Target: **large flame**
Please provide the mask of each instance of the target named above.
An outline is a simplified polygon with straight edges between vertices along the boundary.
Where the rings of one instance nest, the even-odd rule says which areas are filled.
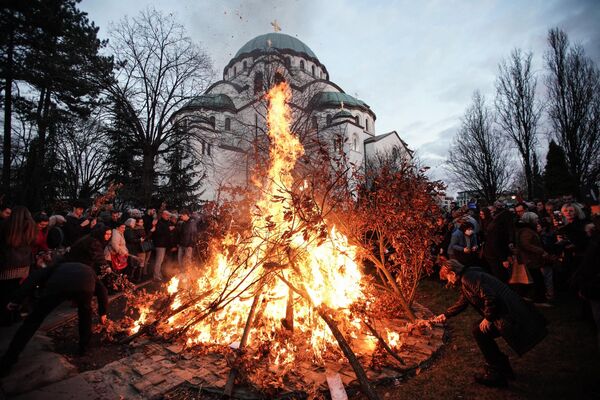
[[[362,296],[360,283],[361,273],[355,259],[356,249],[348,243],[348,239],[333,227],[327,228],[328,236],[319,237],[316,229],[312,230],[292,215],[294,209],[290,190],[294,182],[293,172],[297,159],[303,155],[304,149],[297,137],[290,131],[291,113],[288,103],[291,96],[289,87],[285,82],[272,88],[267,94],[268,106],[267,120],[270,143],[270,164],[266,176],[255,176],[255,183],[260,194],[255,204],[252,220],[252,234],[246,239],[239,237],[227,237],[221,248],[228,249],[216,255],[201,278],[186,287],[195,293],[211,293],[187,312],[178,313],[167,321],[171,329],[187,326],[186,335],[188,345],[203,343],[226,345],[239,344],[254,298],[259,298],[248,340],[248,346],[257,346],[261,343],[269,343],[276,338],[287,338],[297,333],[305,339],[299,341],[276,339],[269,349],[274,364],[290,364],[297,356],[320,360],[326,349],[334,347],[335,341],[329,329],[315,312],[315,307],[326,306],[349,323],[346,329],[359,329],[359,321],[352,320],[348,307]],[[169,285],[169,293],[176,296],[170,308],[174,309],[181,304],[179,292],[185,284],[185,278],[175,279]],[[212,308],[209,316],[192,325],[193,313]],[[289,284],[310,296],[310,303],[289,288]],[[294,333],[289,335],[291,318]],[[148,318],[145,311],[140,319]]]

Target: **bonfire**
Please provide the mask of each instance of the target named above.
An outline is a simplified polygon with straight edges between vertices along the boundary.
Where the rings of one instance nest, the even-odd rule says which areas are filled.
[[[352,366],[361,389],[370,398],[378,397],[370,386],[362,364],[377,365],[377,361],[386,358],[389,365],[402,369],[406,366],[396,350],[402,346],[402,335],[406,335],[406,320],[400,320],[388,310],[384,310],[370,278],[363,276],[356,247],[332,224],[327,221],[316,202],[304,202],[299,213],[298,197],[306,187],[296,182],[293,175],[297,160],[305,153],[302,144],[290,130],[291,112],[288,104],[291,96],[289,86],[284,82],[274,87],[267,93],[268,109],[267,119],[270,148],[268,171],[254,178],[255,196],[249,228],[243,231],[231,232],[213,246],[215,250],[205,265],[199,267],[197,273],[190,272],[173,277],[162,294],[138,297],[136,306],[138,318],[132,323],[127,341],[145,334],[151,334],[182,345],[191,351],[218,352],[227,355],[231,369],[224,392],[231,396],[235,383],[246,383],[266,392],[294,386],[306,389],[307,384],[297,367],[301,365],[313,365],[328,369],[332,363],[346,362]],[[427,321],[414,325],[427,329]]]

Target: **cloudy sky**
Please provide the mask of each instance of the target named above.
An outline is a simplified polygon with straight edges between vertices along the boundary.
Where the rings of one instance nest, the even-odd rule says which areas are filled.
[[[151,6],[168,13],[173,13],[212,58],[218,76],[237,50],[255,36],[272,31],[270,21],[277,20],[283,32],[298,38],[311,48],[330,73],[330,78],[347,92],[367,102],[377,115],[376,128],[379,135],[396,129],[425,163],[432,166],[434,177],[443,178],[442,162],[474,90],[480,90],[491,102],[494,94],[494,82],[499,62],[516,47],[533,52],[535,67],[543,81],[543,55],[546,50],[546,36],[549,28],[558,26],[566,31],[573,42],[581,43],[592,58],[600,65],[600,0],[523,0],[519,1],[497,0],[438,0],[424,1],[341,0],[83,0],[80,6],[100,28],[100,36],[106,37],[111,23],[119,20],[126,15],[133,16],[146,7]]]

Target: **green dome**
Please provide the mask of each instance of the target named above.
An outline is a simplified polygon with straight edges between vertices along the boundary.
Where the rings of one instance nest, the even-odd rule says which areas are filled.
[[[349,95],[345,93],[339,92],[323,92],[316,94],[312,101],[315,108],[335,108],[339,107],[343,104],[344,106],[351,107],[365,108],[368,109],[370,108],[366,103]]]
[[[234,112],[236,111],[236,107],[230,97],[224,94],[203,94],[205,95],[198,96],[189,101],[184,107],[201,108],[206,108],[216,110],[228,110]]]
[[[274,49],[291,50],[297,53],[303,53],[316,60],[317,58],[313,51],[306,45],[298,39],[289,35],[280,33],[268,33],[256,37],[248,42],[243,46],[240,49],[236,54],[234,58],[238,58],[239,56],[257,51],[265,52]]]
[[[334,119],[345,118],[354,118],[354,117],[351,113],[346,110],[342,110],[334,114],[332,118]]]

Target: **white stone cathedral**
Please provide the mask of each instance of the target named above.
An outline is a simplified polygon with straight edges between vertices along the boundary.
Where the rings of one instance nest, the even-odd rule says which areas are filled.
[[[392,152],[406,159],[411,159],[413,155],[396,131],[377,135],[375,127],[376,115],[366,103],[345,93],[340,87],[330,80],[329,72],[310,48],[297,38],[281,33],[268,33],[257,37],[245,43],[224,68],[223,79],[212,84],[204,94],[191,100],[176,113],[173,122],[182,128],[191,131],[198,140],[198,151],[202,153],[203,163],[206,168],[206,177],[201,200],[212,201],[220,199],[223,184],[248,185],[251,179],[251,155],[265,133],[266,102],[262,96],[271,85],[285,79],[292,88],[292,110],[296,119],[292,130],[303,138],[301,132],[330,142],[336,150],[343,151],[347,162],[358,168],[365,165],[367,159],[375,154]],[[305,145],[306,150],[310,152],[310,146]]]

